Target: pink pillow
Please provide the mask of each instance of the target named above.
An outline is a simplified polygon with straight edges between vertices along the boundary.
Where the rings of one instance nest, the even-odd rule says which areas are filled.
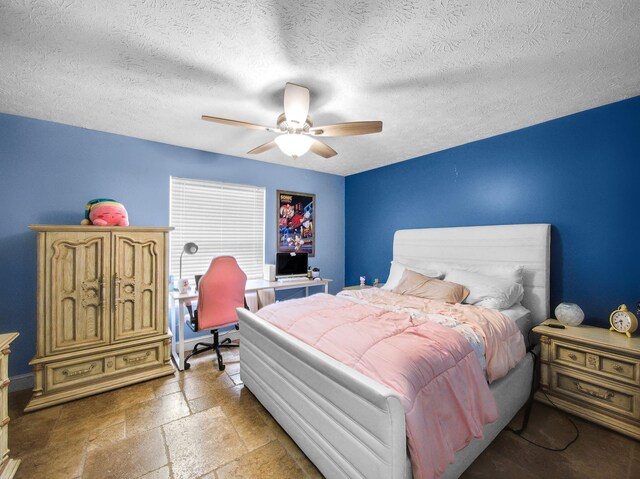
[[[405,270],[401,279],[397,286],[391,291],[395,293],[414,296],[426,299],[444,301],[448,303],[461,303],[469,294],[469,289],[462,285],[429,277],[408,269]]]

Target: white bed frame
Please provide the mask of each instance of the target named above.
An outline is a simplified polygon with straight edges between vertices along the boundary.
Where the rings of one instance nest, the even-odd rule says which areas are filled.
[[[327,478],[404,479],[412,477],[406,445],[405,415],[398,394],[285,333],[246,310],[239,309],[241,346],[240,353],[241,376],[244,383]],[[406,264],[429,261],[456,264],[516,264],[524,266],[524,306],[531,311],[532,323],[539,323],[549,316],[549,275],[550,225],[545,224],[403,230],[397,231],[394,238],[394,259]],[[532,355],[528,355],[505,377],[489,386],[498,404],[499,419],[485,427],[483,440],[475,439],[455,455],[455,462],[449,465],[443,477],[458,477],[488,445],[526,402],[530,390],[533,364]]]

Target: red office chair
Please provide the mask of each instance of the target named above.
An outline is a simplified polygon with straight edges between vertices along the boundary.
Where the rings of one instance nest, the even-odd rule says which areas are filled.
[[[235,344],[230,344],[230,338],[225,339],[222,343],[219,342],[218,329],[227,326],[234,325],[238,330],[238,318],[236,312],[236,307],[245,307],[245,297],[246,276],[232,256],[220,256],[213,259],[208,270],[200,280],[198,288],[198,301],[196,313],[188,306],[189,315],[184,321],[194,332],[206,330],[210,330],[213,335],[213,343],[197,343],[192,351],[185,360],[185,370],[190,368],[188,361],[192,356],[212,349],[216,351],[219,370],[223,371],[225,367],[220,350],[221,347],[239,347]]]

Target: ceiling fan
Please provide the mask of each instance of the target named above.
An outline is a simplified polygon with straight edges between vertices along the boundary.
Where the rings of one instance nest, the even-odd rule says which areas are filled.
[[[277,137],[273,140],[248,151],[248,154],[259,154],[278,146],[282,152],[296,159],[308,151],[325,158],[333,157],[338,153],[327,145],[313,137],[346,136],[368,134],[382,132],[382,121],[366,121],[341,123],[315,127],[309,114],[310,91],[305,87],[291,83],[286,83],[284,94],[284,112],[278,116],[276,128],[240,121],[210,116],[202,114],[202,120],[246,128],[263,130],[278,133]]]

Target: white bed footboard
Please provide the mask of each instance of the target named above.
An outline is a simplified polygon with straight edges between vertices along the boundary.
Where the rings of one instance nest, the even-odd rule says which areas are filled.
[[[324,475],[331,478],[404,479],[411,476],[407,459],[405,414],[399,398],[396,393],[278,329],[245,309],[238,309],[241,343],[240,358],[242,379],[246,387],[255,395]]]

